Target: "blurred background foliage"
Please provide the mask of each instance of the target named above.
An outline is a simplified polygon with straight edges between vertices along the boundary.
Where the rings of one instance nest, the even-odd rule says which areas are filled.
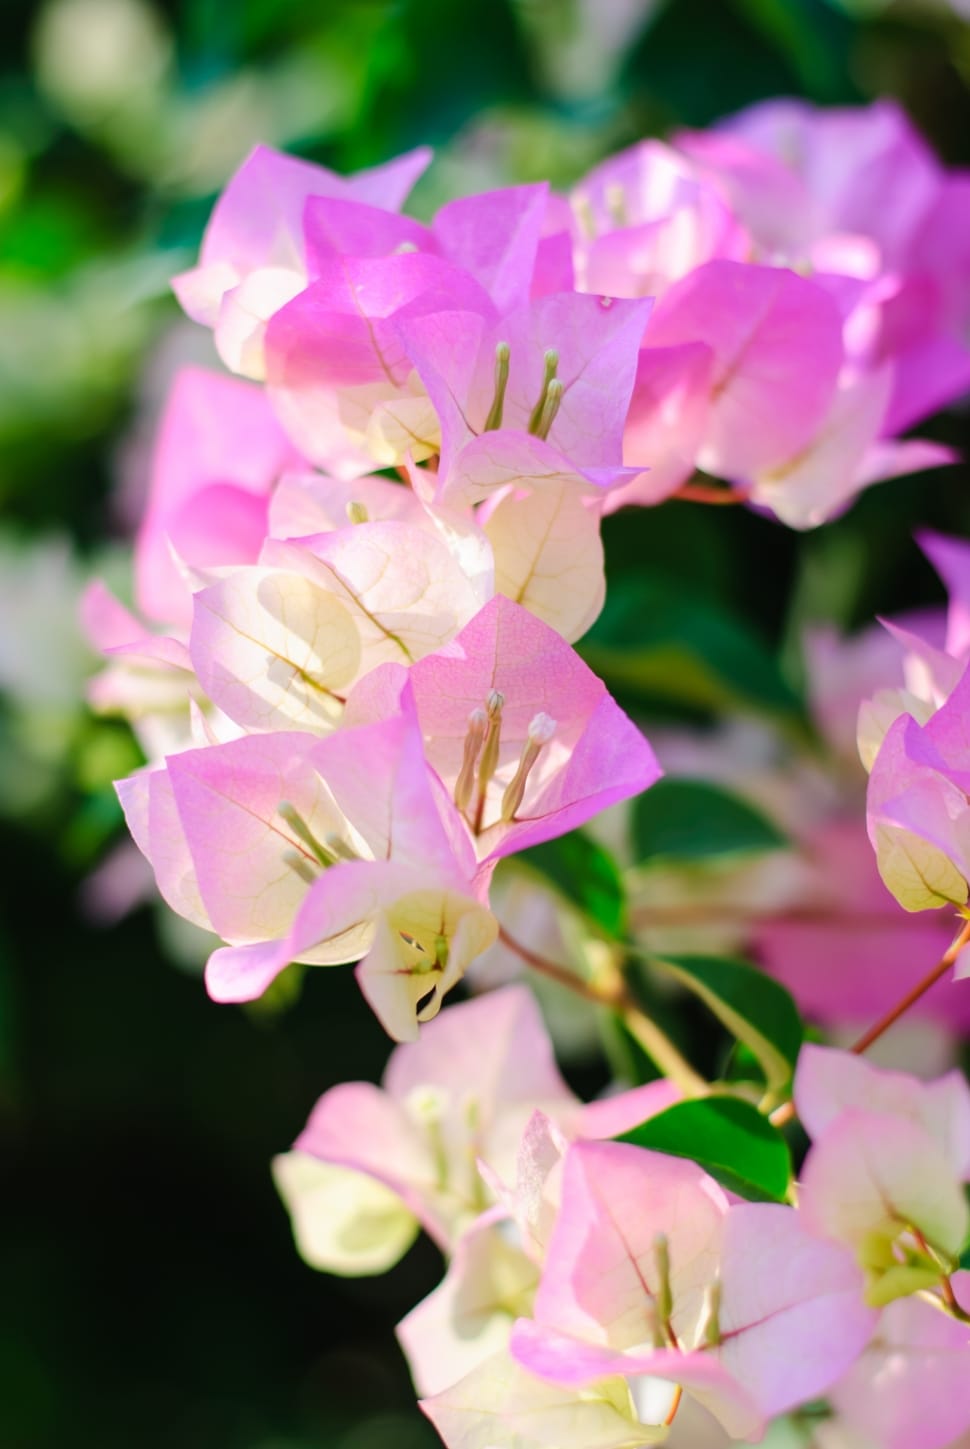
[[[0,10],[0,710],[0,841],[6,909],[0,931],[0,1111],[4,1228],[0,1240],[0,1445],[13,1449],[421,1449],[435,1438],[417,1416],[392,1325],[439,1277],[435,1252],[423,1244],[388,1279],[350,1283],[316,1276],[298,1260],[268,1175],[268,1158],[292,1141],[317,1094],[337,1080],[378,1075],[388,1047],[347,972],[311,973],[298,1012],[241,1011],[209,1005],[193,972],[172,968],[199,955],[144,906],[110,929],[97,920],[85,882],[119,832],[111,780],[138,762],[126,731],[87,714],[81,698],[90,660],[74,619],[78,591],[94,571],[124,586],[125,542],[137,517],[153,420],[177,362],[212,359],[208,336],[181,321],[166,279],[191,261],[215,193],[255,141],[263,139],[344,171],[427,141],[439,152],[412,205],[424,215],[449,195],[542,176],[565,186],[607,152],[681,124],[700,126],[759,98],[787,93],[837,105],[896,95],[949,163],[970,165],[970,5],[962,0],[301,0],[5,0]],[[744,512],[677,505],[623,515],[606,527],[612,602],[589,647],[642,646],[634,690],[664,713],[691,718],[726,710],[797,711],[797,635],[809,618],[849,625],[941,595],[910,539],[915,524],[970,533],[966,467],[882,485],[833,525],[804,538]],[[922,432],[966,446],[967,416],[949,415]],[[597,1065],[573,1071],[582,1090],[600,1086]]]

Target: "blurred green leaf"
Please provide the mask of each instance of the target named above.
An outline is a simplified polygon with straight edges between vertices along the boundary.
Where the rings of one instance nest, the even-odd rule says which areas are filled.
[[[588,836],[578,830],[528,849],[521,853],[519,860],[537,870],[567,898],[569,902],[586,915],[612,938],[623,938],[626,928],[626,896],[618,866],[612,856]]]
[[[755,1055],[763,1070],[768,1090],[780,1094],[790,1082],[804,1035],[803,1025],[795,1003],[786,989],[763,972],[744,962],[728,958],[686,955],[673,957],[650,957],[653,964],[700,998],[734,1036]]]
[[[715,712],[727,709],[800,718],[803,712],[800,701],[783,676],[775,656],[757,636],[718,603],[698,599],[676,580],[655,575],[622,578],[610,589],[603,612],[578,649],[588,663],[611,687],[644,702],[667,701]]]
[[[791,1158],[785,1139],[754,1106],[737,1098],[714,1097],[682,1102],[653,1117],[618,1140],[696,1162],[727,1189],[751,1201],[785,1201],[791,1175]]]
[[[696,779],[664,777],[634,801],[632,830],[637,862],[643,864],[657,858],[693,861],[716,856],[766,851],[785,847],[789,842],[772,822],[744,800],[716,785]]]
[[[842,99],[848,87],[845,59],[847,23],[843,17],[821,12],[815,0],[735,0],[736,5],[746,18],[791,66],[807,90],[820,100]]]

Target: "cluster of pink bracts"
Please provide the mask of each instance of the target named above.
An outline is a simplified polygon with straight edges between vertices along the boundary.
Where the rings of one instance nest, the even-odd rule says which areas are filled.
[[[605,592],[600,516],[696,489],[696,469],[796,528],[824,523],[874,481],[951,460],[945,448],[897,436],[970,387],[970,178],[947,174],[892,106],[823,114],[783,101],[754,109],[710,133],[645,144],[598,167],[564,198],[536,184],[450,202],[425,226],[399,212],[429,157],[417,152],[348,179],[260,148],[233,178],[212,214],[198,267],[174,282],[185,311],[213,329],[221,360],[248,381],[188,368],[178,376],[165,416],[135,562],[139,621],[98,586],[86,598],[87,627],[110,660],[93,698],[132,719],[149,764],[118,786],[130,828],[172,909],[222,938],[205,971],[214,1000],[254,1000],[291,963],[356,965],[361,990],[398,1047],[381,1090],[360,1082],[331,1090],[276,1173],[306,1257],[337,1272],[377,1272],[395,1262],[422,1225],[449,1257],[445,1282],[399,1326],[425,1409],[450,1449],[624,1449],[665,1439],[682,1446],[759,1439],[770,1420],[828,1396],[812,1442],[827,1449],[941,1449],[970,1428],[970,1276],[957,1270],[970,1228],[970,1091],[957,1073],[926,1086],[825,1047],[803,1049],[793,1104],[813,1143],[789,1205],[739,1202],[690,1161],[611,1141],[677,1099],[666,1081],[583,1107],[561,1082],[533,998],[515,985],[437,1014],[444,997],[499,935],[488,894],[497,861],[566,832],[650,787],[661,773],[650,745],[571,646],[597,618]],[[895,628],[903,677],[862,711],[871,829],[882,876],[906,910],[967,903],[970,868],[970,684],[960,679],[970,647],[970,562],[958,544],[928,542],[952,595],[945,641]],[[781,922],[761,954],[785,956]],[[690,1398],[715,1417],[692,1429]],[[815,700],[823,730],[836,699]]]

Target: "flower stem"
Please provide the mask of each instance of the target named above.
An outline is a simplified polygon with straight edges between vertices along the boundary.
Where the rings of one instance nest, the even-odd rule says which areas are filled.
[[[890,1010],[862,1035],[851,1047],[852,1054],[861,1054],[887,1031],[897,1020],[947,973],[961,950],[970,940],[970,920],[966,920],[956,937],[935,967]]]
[[[693,1068],[659,1026],[639,1008],[617,971],[614,978],[601,985],[586,981],[569,969],[537,953],[519,941],[500,924],[499,938],[507,948],[513,951],[534,970],[595,1004],[620,1013],[630,1033],[662,1073],[677,1084],[687,1096],[698,1096],[707,1094],[708,1084]]]

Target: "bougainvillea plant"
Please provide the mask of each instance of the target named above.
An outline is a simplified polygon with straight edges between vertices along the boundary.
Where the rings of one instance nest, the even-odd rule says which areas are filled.
[[[450,201],[425,225],[401,211],[429,156],[421,150],[347,179],[260,147],[233,177],[211,215],[198,266],[173,281],[188,316],[211,329],[226,373],[186,367],[170,391],[135,553],[135,615],[98,584],[85,599],[86,626],[108,660],[91,697],[131,719],[147,763],[118,787],[129,826],[170,909],[214,934],[204,982],[214,1002],[250,1002],[303,968],[353,965],[363,997],[395,1043],[382,1084],[347,1082],[327,1091],[273,1171],[302,1255],[314,1267],[346,1275],[385,1271],[424,1230],[444,1255],[443,1281],[398,1327],[423,1409],[449,1449],[623,1449],[662,1442],[698,1448],[762,1440],[837,1449],[937,1449],[970,1442],[970,1088],[959,1070],[922,1080],[865,1057],[901,1016],[934,1021],[947,1046],[970,1017],[970,738],[970,544],[929,534],[918,540],[949,590],[948,617],[890,621],[848,642],[820,630],[805,642],[814,749],[782,764],[725,735],[657,731],[651,744],[577,647],[605,606],[603,515],[670,499],[748,506],[798,530],[823,525],[879,480],[952,462],[945,448],[902,434],[970,389],[968,178],[944,170],[893,105],[829,113],[787,100],[757,106],[710,131],[647,142],[598,166],[565,197],[535,184]],[[584,1104],[561,1078],[553,1047],[599,1032],[610,1046],[614,1089]],[[704,1008],[735,1045],[718,1080],[707,1080],[667,1023],[685,1001]]]

